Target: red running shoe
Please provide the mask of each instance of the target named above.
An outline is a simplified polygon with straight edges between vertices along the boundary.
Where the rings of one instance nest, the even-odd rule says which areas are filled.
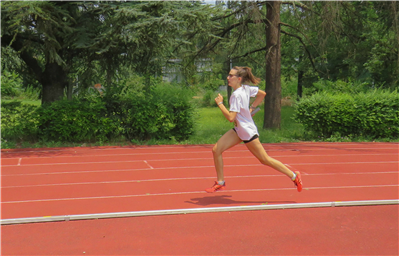
[[[294,181],[293,181],[297,188],[297,191],[300,192],[302,191],[302,184],[301,175],[299,171],[295,171],[296,177]]]
[[[216,191],[223,190],[225,189],[226,184],[222,185],[219,185],[217,181],[215,181],[215,184],[210,188],[205,189],[206,192],[208,193],[212,193]]]

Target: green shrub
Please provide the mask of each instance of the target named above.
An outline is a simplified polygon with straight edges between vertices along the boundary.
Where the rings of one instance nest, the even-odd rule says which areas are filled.
[[[376,90],[368,93],[350,94],[343,94],[317,93],[308,98],[304,98],[295,105],[295,119],[304,125],[305,129],[312,132],[317,136],[329,137],[338,135],[345,136],[362,136],[374,138],[397,138],[399,135],[399,95],[397,91],[391,92]]]
[[[204,93],[199,104],[202,107],[217,107],[217,105],[215,101],[215,99],[219,93],[223,96],[223,100],[224,104],[227,108],[228,104],[227,92],[225,91],[220,92],[218,91],[214,91],[208,90],[204,92]]]
[[[105,142],[114,138],[125,137],[132,141],[157,140],[172,140],[177,141],[186,140],[193,133],[195,109],[191,102],[192,94],[190,90],[174,85],[162,83],[152,85],[148,88],[133,86],[129,84],[107,88],[104,97],[89,95],[85,98],[76,99],[69,101],[65,99],[41,106],[27,105],[18,102],[2,103],[2,142],[7,144],[10,140],[21,139],[30,141],[37,139],[44,141],[83,142]]]
[[[194,107],[191,103],[192,93],[189,89],[183,88],[177,85],[167,84],[160,84],[153,87],[153,97],[154,103],[165,111],[163,115],[158,115],[158,125],[163,128],[159,130],[162,134],[156,135],[160,138],[166,139],[173,138],[179,141],[186,139],[193,133],[194,127],[194,117],[195,111]]]
[[[211,90],[207,90],[203,95],[201,103],[202,108],[203,107],[208,107],[215,106],[215,100],[214,100],[217,94],[213,91]]]
[[[312,86],[308,88],[306,87],[303,88],[303,94],[306,95],[310,95],[320,92],[327,92],[333,94],[342,94],[346,93],[351,94],[364,93],[370,90],[370,85],[367,83],[362,82],[358,81],[343,81],[341,80],[333,81],[321,79],[312,84]]]
[[[108,116],[117,122],[120,129],[120,134],[132,141],[140,140],[161,139],[171,139],[182,140],[186,139],[192,134],[194,127],[194,108],[190,101],[192,96],[191,92],[187,89],[178,86],[165,83],[160,83],[156,85],[152,85],[147,93],[138,93],[134,90],[130,90],[123,86],[112,88],[108,91],[103,99],[106,105]]]
[[[205,82],[204,82],[200,85],[198,85],[206,90],[215,91],[219,89],[219,87],[225,85],[225,80],[214,77],[211,78]]]
[[[41,90],[32,86],[27,86],[23,91],[20,96],[19,98],[21,98],[31,100],[38,100],[40,96],[40,92]]]
[[[73,100],[69,101],[64,99],[47,105],[42,105],[37,111],[39,123],[39,129],[38,133],[40,138],[46,141],[51,140],[55,140],[67,142],[102,141],[107,141],[115,131],[117,127],[113,120],[106,116],[107,110],[106,112],[105,104],[100,100],[91,99],[81,100]]]
[[[18,140],[31,138],[36,137],[38,125],[38,122],[36,112],[35,112],[38,106],[31,104],[24,104],[20,101],[16,101],[6,102],[2,101],[1,106],[1,136],[3,140]]]
[[[14,72],[11,73],[4,69],[1,75],[1,92],[2,98],[5,97],[14,97],[19,96],[21,92],[22,78],[20,78],[18,74]]]
[[[296,98],[297,92],[297,79],[282,79],[281,82],[281,97],[283,98],[287,97]],[[263,91],[265,87],[263,79],[260,85],[259,83],[259,89],[260,87]]]

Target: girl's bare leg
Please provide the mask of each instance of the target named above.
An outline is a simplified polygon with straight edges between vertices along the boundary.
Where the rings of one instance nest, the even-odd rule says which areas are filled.
[[[279,161],[269,156],[268,155],[259,140],[260,139],[256,139],[246,144],[245,144],[252,154],[263,164],[269,166],[278,171],[286,175],[290,178],[292,179],[294,175],[293,171],[292,171]]]
[[[238,136],[235,131],[231,129],[222,136],[214,146],[212,151],[214,160],[215,168],[217,173],[217,177],[218,181],[224,181],[223,164],[223,160],[222,153],[228,149],[242,142],[242,141]]]

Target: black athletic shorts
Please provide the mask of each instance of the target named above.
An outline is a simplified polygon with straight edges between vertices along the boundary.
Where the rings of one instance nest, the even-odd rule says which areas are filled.
[[[244,143],[248,143],[260,137],[256,134],[257,135],[255,135],[249,140],[243,140]],[[234,132],[238,133],[237,132],[235,129],[236,128],[231,128],[235,131]]]

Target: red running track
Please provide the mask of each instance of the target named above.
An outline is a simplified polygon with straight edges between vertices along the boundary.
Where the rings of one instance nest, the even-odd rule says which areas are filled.
[[[234,212],[229,212],[160,216],[57,222],[2,226],[2,255],[398,255],[398,205],[385,205],[379,206],[344,207]]]
[[[335,201],[374,200],[398,199],[398,143],[298,143],[294,144],[270,144],[264,145],[269,155],[300,170],[303,174],[304,190],[299,194],[289,179],[271,169],[260,164],[246,149],[244,145],[238,145],[224,154],[227,190],[208,195],[203,190],[216,180],[210,145],[198,146],[173,146],[82,148],[26,150],[2,150],[2,210],[1,219],[99,213],[253,205],[309,203]],[[253,255],[278,254],[338,255],[361,254],[398,255],[398,205],[374,206],[214,213],[166,216],[159,216],[14,225],[2,226],[2,255],[29,254],[97,255],[102,254],[147,255],[162,254],[185,255],[199,254],[226,255],[249,254]]]
[[[215,173],[210,145],[200,146],[168,146],[81,148],[27,150],[2,150],[2,212],[1,219],[84,214],[212,207],[272,204],[312,203],[319,202],[398,199],[398,143],[299,143],[297,144],[267,144],[265,147],[269,155],[301,171],[305,189],[299,194],[293,184],[287,177],[268,167],[261,165],[243,145],[238,145],[224,154],[226,184],[227,190],[208,195],[203,189],[212,185],[215,178]]]

